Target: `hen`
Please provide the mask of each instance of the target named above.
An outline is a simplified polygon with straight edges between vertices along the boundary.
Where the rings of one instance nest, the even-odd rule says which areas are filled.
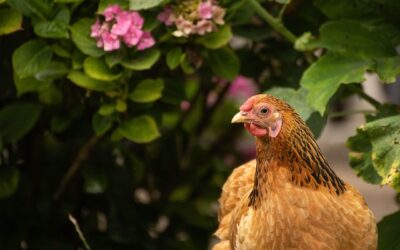
[[[322,154],[310,130],[290,105],[270,95],[257,95],[248,99],[240,108],[240,112],[233,117],[232,123],[244,123],[245,128],[256,137],[256,159],[245,164],[235,169],[224,185],[220,199],[219,226],[215,234],[221,240],[214,246],[213,250],[304,249],[340,249],[347,250],[358,249],[363,250],[376,249],[377,243],[377,230],[374,216],[368,207],[360,193],[352,186],[342,181],[333,171]]]

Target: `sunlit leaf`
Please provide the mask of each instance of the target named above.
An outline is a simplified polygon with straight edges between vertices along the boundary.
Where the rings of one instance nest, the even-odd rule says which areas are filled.
[[[129,96],[129,97],[132,101],[142,103],[151,102],[161,98],[163,89],[164,89],[164,83],[162,79],[147,79],[140,82]]]
[[[15,10],[2,8],[1,10],[0,8],[0,35],[3,35],[7,34],[12,33],[21,29],[22,21],[22,14],[19,12]]]
[[[156,139],[160,136],[155,120],[150,116],[146,115],[143,115],[138,117],[130,119],[121,123],[118,129],[118,133],[124,137],[136,143],[147,143],[152,141]]]

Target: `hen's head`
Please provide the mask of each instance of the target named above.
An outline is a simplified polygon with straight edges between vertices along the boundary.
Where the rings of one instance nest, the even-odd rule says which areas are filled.
[[[284,126],[288,124],[288,120],[290,120],[295,112],[287,103],[273,96],[265,94],[261,94],[250,97],[240,108],[240,112],[235,115],[232,120],[232,123],[244,123],[245,128],[253,135],[257,137],[263,137],[267,136],[274,138],[280,134]]]

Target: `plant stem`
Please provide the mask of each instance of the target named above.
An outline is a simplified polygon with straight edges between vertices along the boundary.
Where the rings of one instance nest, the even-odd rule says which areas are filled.
[[[376,113],[376,111],[374,110],[349,110],[351,111],[335,112],[331,113],[330,112],[329,117],[333,118],[336,117],[340,117],[352,115],[361,114],[367,114]]]
[[[361,89],[354,86],[349,86],[351,90],[353,90],[356,94],[369,103],[377,109],[379,109],[382,105],[382,104],[369,95],[367,94]]]
[[[69,219],[74,226],[75,227],[75,231],[77,232],[79,237],[84,245],[86,249],[87,250],[91,250],[91,249],[88,243],[87,242],[87,241],[82,232],[76,219],[70,214],[68,215]]]
[[[54,195],[54,199],[58,199],[60,196],[64,191],[67,185],[70,180],[76,173],[79,169],[81,165],[82,161],[84,161],[87,157],[89,153],[89,152],[92,148],[98,141],[100,137],[96,136],[92,136],[89,140],[79,151],[76,156],[74,160],[70,166],[66,174],[64,175],[62,180]]]
[[[248,0],[249,3],[260,17],[264,19],[268,24],[282,35],[288,40],[292,43],[293,43],[293,45],[297,38],[296,37],[291,31],[287,29],[279,18],[277,18],[273,17],[270,13],[263,8],[257,0]]]

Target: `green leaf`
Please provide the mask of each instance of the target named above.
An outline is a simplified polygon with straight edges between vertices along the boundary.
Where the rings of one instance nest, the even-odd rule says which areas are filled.
[[[14,84],[16,88],[17,92],[17,96],[20,96],[26,93],[31,92],[35,92],[40,91],[40,89],[48,87],[51,83],[52,82],[40,81],[38,80],[33,77],[23,78],[19,78],[15,73],[14,75]]]
[[[112,82],[107,82],[98,80],[91,78],[81,71],[77,70],[72,70],[67,76],[68,79],[72,82],[79,86],[90,90],[103,91],[110,91],[114,89],[115,89],[115,84]]]
[[[160,98],[161,98],[163,89],[164,89],[164,83],[162,79],[148,79],[141,81],[135,88],[129,96],[130,99],[135,102],[142,103],[152,102]]]
[[[208,57],[208,61],[211,68],[216,75],[226,79],[228,80],[232,80],[238,75],[240,67],[240,63],[239,59],[231,49],[227,48],[221,48],[223,49],[211,50],[209,52]]]
[[[136,143],[146,143],[150,142],[154,140],[160,136],[155,120],[151,116],[143,115],[138,117],[125,121],[121,124],[117,130],[119,134],[128,139]]]
[[[111,81],[116,80],[122,76],[122,71],[116,67],[112,68],[109,68],[107,64],[105,62],[103,58],[87,57],[84,62],[83,65],[84,70],[87,75],[92,78],[97,80],[106,81]]]
[[[106,53],[103,50],[98,48],[97,45],[96,40],[90,37],[91,30],[91,26],[94,24],[95,20],[93,19],[92,19],[85,18],[81,19],[75,23],[70,27],[71,33],[71,38],[72,40],[79,49],[81,51],[85,54],[91,56],[96,57],[100,57]]]
[[[13,54],[12,59],[12,63],[15,71],[20,78],[30,77],[39,72],[45,69],[49,64],[52,58],[52,52],[49,46],[46,45],[43,41],[39,40],[32,40],[25,43],[16,49]]]
[[[226,45],[231,40],[232,36],[232,34],[231,27],[227,25],[221,27],[220,26],[218,31],[207,34],[198,38],[196,41],[197,42],[210,49],[217,49],[222,47]]]
[[[130,10],[140,10],[147,9],[158,6],[159,5],[164,1],[162,0],[129,0],[129,6]]]
[[[68,28],[70,20],[70,12],[68,8],[64,7],[57,13],[53,21],[45,21],[39,22],[34,25],[34,30],[37,35],[46,38],[64,38],[68,39],[69,37]]]
[[[21,29],[22,23],[22,15],[19,11],[10,9],[6,9],[2,8],[1,10],[0,8],[0,35],[3,35],[12,33]]]
[[[320,58],[307,69],[303,74],[300,84],[309,91],[307,99],[311,106],[322,114],[324,113],[331,98],[336,92],[341,84],[358,83],[362,82],[364,79],[364,73],[373,66],[373,62],[360,57],[344,54],[340,54],[328,53]]]
[[[398,156],[400,155],[400,115],[396,115],[376,120],[368,123],[362,126],[357,129],[357,135],[349,138],[348,143],[348,147],[353,151],[350,153],[351,165],[367,181],[377,184],[386,184],[394,188],[395,190],[400,191],[400,161]]]
[[[42,20],[47,20],[47,19],[50,15],[52,10],[53,4],[52,0],[7,0],[7,3],[14,8],[20,11],[24,16],[28,16],[32,18],[39,18]]]
[[[63,96],[61,91],[53,84],[51,84],[47,86],[49,87],[43,88],[41,88],[39,92],[39,100],[43,103],[47,105],[56,105],[61,103],[62,101]]]
[[[285,101],[293,107],[304,121],[308,121],[307,120],[311,115],[314,111],[309,105],[306,100],[307,92],[307,90],[303,89],[296,90],[291,88],[273,87],[273,88],[267,91],[267,93],[279,98]]]
[[[69,127],[71,123],[71,119],[69,116],[63,115],[59,115],[52,117],[50,124],[50,128],[53,133],[60,133],[64,131]]]
[[[161,54],[159,50],[155,49],[147,49],[149,50],[142,51],[135,54],[134,58],[130,59],[123,60],[121,64],[126,68],[132,70],[147,70],[151,68],[158,60]]]
[[[100,115],[104,116],[108,116],[112,114],[113,112],[114,114],[115,109],[115,105],[113,104],[102,104],[99,109],[98,112]]]
[[[173,70],[179,66],[182,62],[184,58],[184,53],[183,53],[181,48],[180,47],[176,47],[167,52],[166,58],[166,62],[169,69]]]
[[[35,78],[40,81],[51,81],[62,77],[67,74],[70,70],[67,65],[61,62],[55,61],[50,64],[49,64],[47,68],[35,74]]]
[[[6,198],[14,194],[18,187],[20,174],[19,176],[19,170],[15,168],[5,168],[3,167],[0,171],[0,198]]]
[[[385,39],[379,30],[372,31],[366,26],[359,22],[350,20],[340,20],[338,21],[330,21],[321,26],[319,38],[311,42],[317,47],[322,47],[332,51],[344,53],[350,53],[371,58],[393,56],[397,54],[389,39]]]
[[[400,56],[397,56],[388,58],[381,59],[377,59],[376,62],[376,72],[379,76],[382,81],[386,83],[394,83],[396,80],[398,75],[400,75]]]
[[[100,0],[98,8],[97,13],[103,13],[106,7],[111,6],[109,5],[117,4],[123,9],[128,9],[129,5],[129,1],[127,0]]]
[[[4,143],[13,143],[17,141],[28,133],[33,127],[36,123],[39,117],[41,110],[41,106],[37,104],[31,103],[18,103],[16,104],[11,104],[4,107],[0,110],[0,136],[3,140]]]
[[[110,128],[111,129],[113,122],[113,120],[111,116],[104,116],[97,113],[95,113],[92,118],[92,126],[94,131],[96,135],[100,136],[107,132]]]
[[[385,216],[378,224],[378,249],[381,250],[393,250],[400,249],[400,238],[398,237],[400,230],[400,211],[398,211],[390,215]]]

